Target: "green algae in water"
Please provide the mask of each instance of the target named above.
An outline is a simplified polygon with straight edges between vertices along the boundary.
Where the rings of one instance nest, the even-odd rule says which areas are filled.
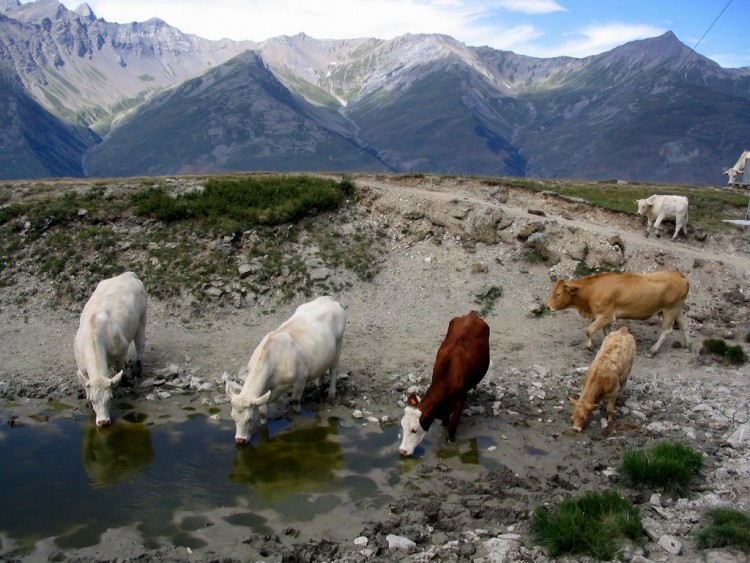
[[[47,402],[47,406],[51,408],[55,411],[63,411],[75,408],[74,406],[52,399]]]
[[[209,414],[217,414],[221,412],[221,409],[218,407],[209,407],[207,410]]]

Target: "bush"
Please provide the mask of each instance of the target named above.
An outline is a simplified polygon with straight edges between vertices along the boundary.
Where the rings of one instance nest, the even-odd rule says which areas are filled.
[[[550,558],[565,554],[585,554],[601,560],[610,560],[616,555],[621,539],[625,537],[637,542],[642,538],[642,526],[639,511],[628,501],[615,492],[601,493],[589,493],[577,498],[564,500],[552,513],[541,507],[536,508],[532,517],[532,532],[536,541],[546,549]]]
[[[711,525],[698,533],[698,547],[702,549],[713,548],[736,547],[746,552],[750,552],[750,516],[731,509],[714,509],[708,513],[713,520]]]
[[[482,306],[478,314],[482,317],[486,317],[494,308],[496,302],[502,295],[502,288],[493,285],[489,290],[482,294],[475,295],[475,303]]]
[[[748,360],[748,355],[740,345],[730,346],[722,339],[708,339],[704,341],[704,346],[708,352],[724,357],[728,363],[740,365],[746,363]]]
[[[704,345],[709,352],[720,355],[724,356],[728,350],[728,346],[724,340],[711,338],[704,341]]]
[[[337,208],[345,196],[353,191],[353,182],[349,180],[336,181],[306,176],[271,176],[265,177],[230,178],[214,177],[207,181],[203,190],[172,197],[161,187],[152,187],[133,196],[133,201],[137,215],[153,217],[165,222],[172,222],[194,219],[211,228],[224,233],[242,231],[260,225],[277,225],[294,222],[306,216]]]
[[[663,442],[646,451],[627,450],[624,454],[621,463],[620,472],[628,483],[636,487],[645,486],[652,486],[670,492],[686,495],[689,490],[689,485],[693,477],[699,473],[703,465],[703,459],[702,454],[680,443],[671,443]]]

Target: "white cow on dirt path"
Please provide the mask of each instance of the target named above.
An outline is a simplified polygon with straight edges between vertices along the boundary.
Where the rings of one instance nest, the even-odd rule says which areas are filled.
[[[666,218],[675,218],[676,225],[672,241],[676,238],[681,229],[687,238],[687,232],[686,227],[688,215],[688,198],[684,196],[670,195],[653,195],[648,198],[635,200],[638,210],[636,214],[647,217],[647,228],[646,235],[648,238],[653,226],[657,231],[657,235],[662,221]]]
[[[326,295],[299,306],[291,317],[277,329],[268,333],[257,346],[248,363],[248,375],[240,393],[233,390],[231,382],[227,382],[226,393],[230,397],[232,408],[231,414],[236,424],[235,442],[242,445],[248,441],[258,411],[263,425],[267,422],[268,403],[290,390],[295,412],[299,413],[301,400],[305,384],[310,379],[319,378],[319,389],[323,384],[323,376],[327,371],[331,374],[327,400],[334,401],[339,361],[346,322],[346,313],[339,303]]]
[[[135,373],[140,375],[145,344],[145,331],[147,316],[147,296],[143,283],[131,272],[126,272],[118,276],[100,281],[81,313],[79,326],[74,342],[74,353],[77,365],[77,375],[86,392],[87,399],[93,408],[97,426],[106,426],[110,424],[109,405],[113,395],[112,388],[120,383],[130,344],[135,341],[136,355]],[[118,372],[112,378],[108,377],[112,368]]]

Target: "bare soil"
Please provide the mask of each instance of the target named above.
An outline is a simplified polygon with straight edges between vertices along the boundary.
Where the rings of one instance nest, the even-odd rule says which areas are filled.
[[[487,304],[480,298],[495,286],[502,293],[485,317],[491,328],[491,369],[472,397],[456,436],[459,449],[472,437],[497,432],[499,421],[514,432],[516,447],[527,437],[554,454],[535,465],[522,462],[510,446],[492,451],[493,467],[472,478],[451,471],[451,463],[426,455],[419,469],[403,476],[399,501],[366,519],[349,521],[345,539],[301,534],[298,539],[241,534],[234,528],[219,532],[209,546],[190,554],[174,545],[147,551],[133,538],[114,533],[95,547],[64,553],[43,543],[37,554],[71,560],[223,560],[354,561],[450,559],[454,560],[543,561],[547,558],[528,533],[531,509],[586,491],[615,487],[634,500],[663,533],[680,539],[684,554],[674,556],[656,544],[659,538],[626,549],[625,559],[638,555],[656,561],[707,561],[712,555],[695,547],[695,534],[707,521],[679,516],[688,510],[700,516],[710,498],[746,511],[750,508],[750,487],[741,469],[747,466],[748,445],[726,448],[726,438],[747,421],[750,392],[747,366],[730,365],[702,349],[703,340],[716,337],[747,348],[746,335],[750,334],[750,237],[740,229],[704,238],[644,237],[644,221],[633,214],[618,214],[556,196],[458,178],[355,175],[354,180],[364,191],[356,221],[366,221],[388,231],[387,248],[377,277],[335,294],[349,316],[340,368],[348,376],[339,384],[336,409],[343,413],[364,409],[379,419],[400,420],[400,403],[412,385],[422,390],[428,384],[434,357],[450,319]],[[570,278],[581,259],[591,266],[609,266],[635,272],[674,269],[685,272],[691,286],[686,309],[693,349],[682,348],[678,331],[671,335],[655,358],[646,354],[659,333],[659,319],[627,323],[637,338],[637,356],[623,399],[618,402],[613,427],[604,431],[597,416],[580,436],[571,438],[569,397],[579,394],[582,376],[602,338],[596,334],[593,350],[583,349],[585,321],[572,309],[548,315],[543,308],[555,278]],[[29,287],[4,288],[0,303],[0,410],[8,418],[23,423],[48,399],[66,400],[87,409],[75,377],[72,342],[81,308],[51,309],[49,288],[37,286],[34,299],[16,299]],[[222,373],[238,374],[263,335],[280,325],[301,302],[281,303],[263,315],[252,301],[244,309],[216,301],[204,304],[201,316],[186,319],[182,304],[150,299],[144,378],[171,364],[215,384],[211,391],[191,395],[212,399],[222,393]],[[704,453],[706,465],[690,500],[663,499],[672,519],[653,514],[649,491],[633,491],[621,485],[614,469],[624,448],[648,446],[662,440],[679,440]],[[408,550],[389,547],[388,534],[407,537],[417,544]],[[179,412],[185,396],[159,401],[159,409]],[[433,444],[445,440],[445,430],[436,425],[429,432]],[[721,551],[724,560],[746,561],[741,553]],[[367,537],[367,546],[355,545],[353,539]],[[509,547],[501,558],[497,541]],[[316,400],[308,397],[308,407],[316,409]]]

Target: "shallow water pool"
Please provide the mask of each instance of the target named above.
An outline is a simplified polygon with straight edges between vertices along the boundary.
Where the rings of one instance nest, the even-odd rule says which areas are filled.
[[[237,533],[269,534],[292,528],[310,530],[310,535],[350,536],[354,527],[399,498],[402,478],[423,463],[439,461],[457,470],[470,473],[499,467],[506,444],[497,438],[510,430],[498,419],[478,429],[467,422],[460,428],[465,437],[454,444],[444,443],[443,429],[433,428],[415,453],[417,458],[402,459],[397,453],[399,425],[364,424],[349,417],[303,411],[302,415],[271,420],[266,433],[256,433],[248,446],[234,445],[234,423],[228,418],[216,420],[194,411],[182,422],[156,421],[129,405],[120,404],[119,416],[109,428],[96,428],[92,417],[66,414],[64,409],[54,409],[46,422],[0,427],[0,507],[0,556],[20,556],[33,550],[36,542],[52,537],[55,546],[64,551],[98,544],[107,529],[133,528],[148,549],[170,544],[197,549],[206,545],[204,530],[216,524],[238,527]],[[525,459],[544,457],[545,451],[537,444],[523,446]]]

